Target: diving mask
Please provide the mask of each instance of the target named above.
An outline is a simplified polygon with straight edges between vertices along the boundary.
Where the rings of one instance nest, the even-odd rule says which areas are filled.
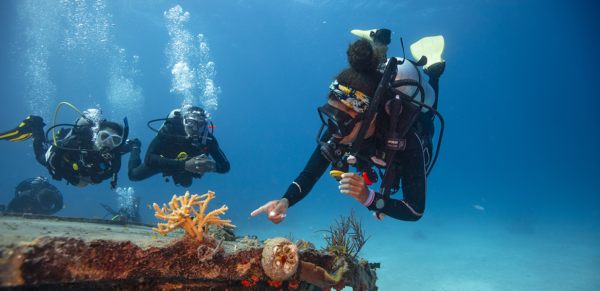
[[[345,112],[334,107],[329,104],[325,104],[325,105],[318,108],[319,115],[323,123],[323,125],[328,127],[329,134],[337,138],[341,139],[349,135],[353,131],[356,124],[362,121],[362,114],[360,114],[353,118],[353,117]]]
[[[197,107],[189,107],[183,115],[183,124],[185,128],[185,131],[188,136],[189,137],[193,136],[197,136],[205,129],[206,125],[206,117],[204,112],[201,108]]]
[[[121,144],[123,139],[122,136],[108,130],[102,130],[98,132],[97,139],[98,146],[101,148],[104,147],[115,148]]]

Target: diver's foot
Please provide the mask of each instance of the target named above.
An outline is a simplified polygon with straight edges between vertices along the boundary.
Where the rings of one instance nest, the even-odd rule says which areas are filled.
[[[141,142],[139,139],[135,138],[131,140],[127,140],[126,144],[124,145],[122,150],[122,154],[125,154],[130,152],[134,149],[140,149],[141,147]]]
[[[366,31],[360,30],[352,30],[351,33],[366,39],[372,42],[377,45],[388,46],[391,42],[391,32],[389,29],[381,28],[383,29],[365,30]]]
[[[436,78],[440,78],[441,76],[444,72],[446,63],[442,59],[442,62],[435,63],[429,66],[423,70],[425,74],[429,76],[430,77]]]
[[[43,128],[46,124],[43,122],[43,118],[38,116],[32,115],[22,121],[21,125],[19,126],[22,130],[23,131],[28,131],[33,133],[37,133],[42,132],[43,134]]]
[[[15,142],[23,141],[28,139],[33,136],[43,136],[43,128],[45,125],[42,118],[38,116],[31,115],[25,119],[15,128],[11,130],[0,133],[0,140],[7,140]]]

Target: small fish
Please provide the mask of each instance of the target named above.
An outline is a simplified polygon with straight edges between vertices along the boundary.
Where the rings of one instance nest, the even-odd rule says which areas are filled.
[[[153,236],[150,238],[154,239],[157,239],[157,236]]]
[[[123,228],[124,230],[129,229],[128,227],[125,227]]]
[[[312,229],[312,227],[308,227],[311,229]]]
[[[98,216],[94,216],[94,218],[98,219],[102,219]]]
[[[64,206],[63,204],[63,208],[66,208],[65,204]]]
[[[151,210],[152,208],[152,206],[148,204],[147,205]]]
[[[485,210],[485,208],[479,205],[472,205],[472,207],[478,210],[483,211]]]

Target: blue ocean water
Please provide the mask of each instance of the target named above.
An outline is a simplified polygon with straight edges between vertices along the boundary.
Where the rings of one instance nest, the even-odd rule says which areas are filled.
[[[216,191],[215,202],[229,205],[226,217],[236,224],[238,234],[255,234],[261,239],[293,233],[322,247],[325,242],[315,230],[327,228],[339,214],[348,215],[353,206],[371,238],[359,255],[371,261],[382,261],[378,285],[386,290],[600,290],[600,202],[598,186],[600,156],[597,150],[600,119],[596,111],[600,104],[595,88],[600,60],[595,56],[600,40],[595,28],[600,27],[597,4],[591,1],[309,1],[158,1],[75,0],[45,1],[1,1],[0,16],[1,131],[8,130],[32,113],[43,117],[49,127],[58,102],[69,102],[79,109],[100,108],[107,119],[119,121],[127,115],[131,128],[130,137],[139,137],[145,149],[155,135],[145,123],[165,116],[187,99],[210,110],[219,144],[232,165],[228,174],[208,174],[188,189],[192,194]],[[345,51],[356,38],[349,30],[387,28],[393,31],[388,56],[402,56],[401,37],[410,58],[409,45],[426,36],[444,35],[446,70],[440,81],[439,109],[447,123],[439,159],[428,181],[426,214],[416,223],[392,220],[375,221],[368,210],[338,191],[335,180],[324,175],[307,198],[289,210],[284,222],[275,226],[262,215],[250,219],[250,212],[271,200],[279,199],[304,167],[316,145],[315,139],[321,122],[315,109],[325,103],[332,77],[348,66]],[[19,181],[40,175],[49,177],[47,170],[36,162],[29,140],[21,143],[1,142],[0,203],[8,204]],[[51,182],[64,194],[65,208],[56,215],[89,218],[106,215],[99,203],[117,206],[118,194],[110,190],[108,181],[81,189],[55,181]],[[127,177],[127,154],[119,176],[119,187],[132,187],[141,198],[143,221],[157,222],[147,204],[168,202],[173,194],[182,195],[186,192],[158,175],[142,182],[130,182]],[[78,114],[63,106],[57,115],[60,123],[72,123]],[[515,224],[533,226],[533,234],[516,234],[507,230]],[[412,239],[418,230],[426,235],[426,240]],[[475,210],[472,205],[481,205],[486,211]]]

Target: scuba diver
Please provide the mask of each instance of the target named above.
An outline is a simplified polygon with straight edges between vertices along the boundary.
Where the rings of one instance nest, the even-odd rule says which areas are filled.
[[[33,147],[36,159],[40,164],[46,167],[54,180],[60,181],[64,179],[70,184],[81,188],[91,184],[97,184],[107,179],[111,179],[110,188],[113,189],[117,187],[117,175],[121,166],[121,156],[124,152],[124,142],[127,138],[129,129],[126,117],[122,125],[103,119],[101,111],[97,109],[90,109],[82,113],[69,103],[64,102],[59,104],[55,112],[53,125],[44,133],[43,128],[45,124],[40,116],[29,116],[16,128],[0,134],[0,140],[7,140],[15,142],[26,140],[33,136]],[[60,106],[67,104],[81,115],[73,124],[56,124],[56,115]],[[54,133],[55,128],[61,126],[72,127],[68,129],[62,128],[58,133]],[[51,139],[46,138],[51,130],[53,131]]]
[[[15,196],[9,203],[6,210],[7,212],[24,213],[51,215],[59,211],[63,208],[63,197],[61,193],[57,188],[50,184],[47,178],[40,176],[40,177],[28,179],[21,182],[15,189]]]
[[[111,220],[131,221],[141,223],[142,220],[139,214],[139,204],[141,199],[139,196],[131,199],[132,204],[125,207],[121,207],[118,212],[114,210],[109,206],[104,204],[100,204],[103,208],[109,212],[109,213],[104,216],[105,217],[109,215],[113,215],[113,218]]]
[[[318,145],[304,169],[289,187],[281,200],[270,201],[251,213],[252,217],[266,211],[268,219],[277,224],[283,221],[289,208],[304,198],[331,164],[330,175],[340,182],[339,188],[342,194],[349,195],[374,213],[376,219],[381,220],[387,215],[399,220],[418,221],[425,211],[426,191],[426,178],[436,161],[444,128],[443,117],[436,111],[439,79],[445,69],[445,62],[441,59],[444,48],[443,36],[424,38],[410,47],[417,62],[392,57],[383,65],[381,60],[386,60],[387,46],[390,42],[391,31],[384,29],[366,31],[356,30],[351,32],[363,38],[350,45],[347,51],[350,68],[343,70],[331,84],[327,103],[317,109],[323,123],[317,136]],[[435,157],[431,159],[434,129],[433,121],[435,116],[439,117],[442,126]],[[367,187],[380,181],[374,167],[382,180],[378,193]],[[418,67],[424,65],[424,73],[429,76],[429,83],[425,82]],[[402,188],[403,199],[390,198]],[[356,173],[349,172],[349,164],[356,168]],[[321,135],[325,126],[326,131]]]
[[[147,149],[143,164],[140,157],[141,142],[136,139],[131,142],[132,146],[128,169],[128,175],[131,181],[141,181],[162,172],[163,177],[171,176],[175,185],[179,185],[185,188],[190,187],[194,178],[200,178],[206,173],[216,172],[222,174],[227,173],[230,169],[230,164],[220,148],[216,139],[209,130],[215,128],[209,122],[203,109],[189,105],[183,105],[182,108],[173,110],[166,119],[156,119],[148,122],[148,126],[158,133]],[[152,122],[165,120],[159,131],[149,126]],[[213,160],[208,156],[212,156]]]

